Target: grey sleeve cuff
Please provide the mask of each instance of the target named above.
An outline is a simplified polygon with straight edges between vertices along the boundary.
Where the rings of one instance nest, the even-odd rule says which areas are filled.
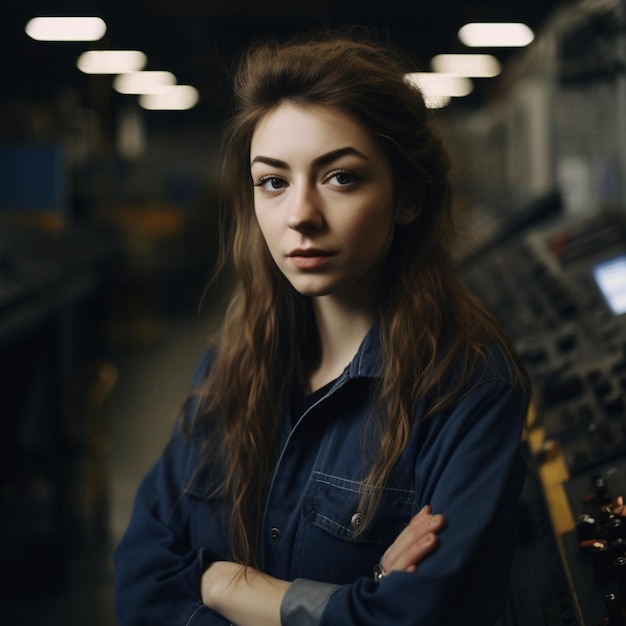
[[[288,588],[281,605],[280,610],[281,626],[318,626],[324,609],[332,593],[340,587],[338,585],[299,578],[293,581]]]

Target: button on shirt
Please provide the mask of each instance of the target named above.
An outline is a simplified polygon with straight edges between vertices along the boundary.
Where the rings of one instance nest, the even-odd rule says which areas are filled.
[[[366,473],[363,451],[377,452],[380,441],[375,419],[370,419],[375,406],[375,387],[380,367],[380,345],[376,326],[371,329],[345,372],[301,413],[294,415],[294,406],[286,407],[281,435],[281,451],[269,489],[263,516],[261,570],[283,580],[307,579],[341,585],[330,596],[320,618],[320,624],[351,626],[461,624],[486,626],[496,622],[504,602],[504,593],[514,550],[518,499],[524,474],[518,444],[528,402],[502,350],[494,345],[462,398],[455,405],[423,421],[425,406],[419,405],[407,447],[396,464],[371,522],[356,539],[354,533],[364,519],[359,509],[360,481]],[[225,504],[211,493],[220,477],[210,475],[189,487],[199,457],[200,441],[187,442],[176,427],[166,448],[139,487],[130,524],[115,554],[116,580],[116,608],[119,626],[147,623],[187,626],[229,624],[201,602],[199,588],[201,574],[213,560],[228,560]],[[439,534],[438,548],[412,573],[393,572],[378,584],[372,579],[372,568],[407,523],[426,504],[445,516],[447,526]],[[198,368],[194,384],[204,378],[211,362],[208,354]]]

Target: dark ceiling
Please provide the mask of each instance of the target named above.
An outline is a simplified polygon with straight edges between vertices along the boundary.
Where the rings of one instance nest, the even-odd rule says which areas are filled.
[[[75,67],[76,60],[83,51],[96,48],[139,49],[148,55],[148,69],[173,71],[179,83],[194,85],[200,91],[200,102],[192,113],[172,113],[150,112],[155,118],[176,115],[180,121],[204,119],[208,123],[220,119],[228,93],[227,73],[233,58],[248,43],[262,36],[275,35],[281,38],[323,26],[364,25],[374,34],[405,49],[423,69],[436,53],[470,51],[458,42],[456,33],[463,24],[472,21],[521,21],[538,30],[556,8],[574,0],[437,0],[426,2],[418,0],[317,0],[310,2],[287,0],[91,0],[18,0],[3,10],[0,29],[4,53],[0,62],[4,76],[0,96],[0,110],[23,103],[52,101],[70,88],[88,105],[93,96],[110,98],[111,108],[131,97],[110,93],[111,77],[89,78]],[[94,43],[55,43],[34,41],[25,34],[24,27],[28,19],[41,15],[98,15],[106,21],[108,29],[105,39]],[[472,106],[480,102],[489,86],[485,79],[463,106]],[[513,51],[489,50],[504,61]]]

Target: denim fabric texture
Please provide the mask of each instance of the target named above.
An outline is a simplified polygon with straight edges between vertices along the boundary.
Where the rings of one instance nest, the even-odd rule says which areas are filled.
[[[318,622],[323,625],[374,626],[494,625],[502,609],[510,567],[517,543],[518,502],[524,474],[519,442],[528,401],[500,347],[493,346],[462,398],[455,405],[426,420],[421,420],[425,406],[418,407],[408,446],[397,463],[370,526],[355,539],[354,533],[364,519],[359,508],[359,483],[366,471],[366,461],[379,447],[376,417],[375,387],[380,367],[380,345],[376,326],[366,336],[356,356],[327,392],[300,416],[293,416],[285,409],[280,455],[268,494],[263,518],[261,568],[270,575],[286,580],[305,579],[341,585],[330,596]],[[210,475],[188,488],[199,457],[199,442],[186,442],[176,425],[169,443],[138,489],[131,522],[115,554],[117,615],[119,626],[167,624],[173,626],[228,625],[227,621],[202,604],[199,590],[200,576],[214,559],[228,560],[226,523],[229,515],[220,499],[210,495],[218,478]],[[372,568],[408,521],[426,504],[446,517],[446,526],[439,534],[439,546],[413,573],[392,572],[378,584],[373,580]],[[193,384],[203,379],[211,363],[208,353],[199,366]]]

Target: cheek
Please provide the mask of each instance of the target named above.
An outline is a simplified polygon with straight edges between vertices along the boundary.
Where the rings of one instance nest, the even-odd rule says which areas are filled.
[[[260,233],[271,253],[274,257],[276,247],[278,243],[278,239],[279,235],[278,230],[278,226],[271,218],[271,216],[263,212],[255,212],[256,218]]]
[[[352,231],[354,236],[362,239],[364,243],[368,241],[370,245],[379,247],[388,241],[393,231],[394,221],[393,211],[392,207],[383,205],[382,211],[380,205],[376,205],[365,211],[360,214],[358,219],[353,224]]]
[[[363,253],[366,257],[371,258],[380,259],[386,256],[391,246],[394,230],[394,221],[391,206],[388,211],[378,213],[367,222],[360,234],[361,244],[363,248]]]
[[[266,237],[266,233],[268,229],[268,217],[264,212],[260,211],[255,208],[255,216],[257,224],[264,238]]]

